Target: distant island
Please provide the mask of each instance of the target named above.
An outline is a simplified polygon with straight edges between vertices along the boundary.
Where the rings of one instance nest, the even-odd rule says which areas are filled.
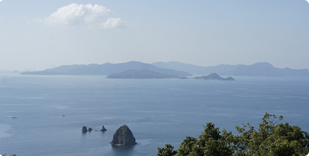
[[[160,78],[180,78],[180,76],[172,75],[162,74],[154,71],[144,70],[126,70],[126,71],[119,73],[115,73],[107,76],[107,78],[122,79],[143,79]]]
[[[21,74],[26,75],[108,75],[125,72],[129,70],[144,71],[150,71],[155,72],[160,74],[154,74],[157,75],[162,74],[160,75],[176,76],[180,77],[181,76],[192,76],[189,72],[180,71],[172,69],[167,69],[154,66],[155,65],[140,62],[130,61],[132,62],[113,64],[109,63],[101,64],[78,65],[65,65],[58,67],[41,71],[29,71],[21,73]]]
[[[214,73],[213,73],[211,74],[210,74],[206,76],[195,77],[194,79],[198,79],[209,80],[223,80],[234,81],[235,79],[231,77],[225,78],[220,77],[218,74]]]
[[[158,67],[170,69],[179,70],[191,73],[193,75],[205,75],[211,73],[217,73],[220,75],[242,76],[304,76],[308,77],[309,75],[309,69],[295,69],[285,68],[281,69],[279,68],[275,68],[274,66],[267,62],[260,62],[250,65],[241,65],[243,64],[235,65],[225,65],[223,64],[215,66],[206,66],[208,67],[199,66],[177,62],[156,62],[152,64]]]
[[[157,72],[145,70],[129,70],[119,73],[112,74],[107,76],[107,78],[118,79],[153,79],[171,78],[186,79],[190,79],[188,78],[183,76],[169,75],[161,74]],[[214,80],[223,80],[234,81],[235,79],[231,77],[226,78],[220,77],[217,73],[213,73],[206,76],[197,76],[192,79]]]
[[[268,62],[261,62],[250,65],[221,65],[205,67],[188,64],[177,62],[158,62],[151,64],[133,61],[130,62],[113,64],[111,63],[100,64],[78,65],[65,65],[54,68],[41,71],[28,71],[19,74],[28,75],[111,75],[110,78],[120,76],[122,75],[126,77],[130,77],[130,75],[136,78],[143,77],[148,78],[166,78],[177,77],[186,78],[187,76],[200,75],[206,75],[212,73],[216,73],[220,75],[243,76],[304,76],[309,77],[309,69],[297,69],[283,68],[285,69],[276,68]],[[157,73],[148,73],[145,71],[151,71]]]

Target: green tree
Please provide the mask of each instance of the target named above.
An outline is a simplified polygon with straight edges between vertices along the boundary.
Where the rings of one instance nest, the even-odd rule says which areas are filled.
[[[248,130],[245,130],[246,126],[244,125],[242,129],[238,126],[236,127],[237,131],[242,134],[239,136],[235,136],[237,143],[242,144],[244,149],[243,152],[246,155],[261,155],[272,156],[283,155],[281,156],[290,155],[306,155],[309,151],[308,145],[309,141],[309,136],[307,132],[301,130],[301,128],[297,126],[291,126],[287,123],[275,124],[282,120],[283,120],[283,116],[279,116],[279,119],[274,115],[266,113],[262,119],[262,123],[260,123],[257,131],[249,123],[247,124]]]
[[[168,144],[163,148],[158,148],[157,156],[206,156],[271,156],[296,156],[307,155],[309,151],[309,134],[297,126],[291,126],[287,123],[277,123],[283,119],[283,115],[278,117],[271,114],[265,113],[265,114],[257,130],[253,126],[249,124],[241,126],[235,126],[240,135],[233,135],[232,132],[228,132],[224,129],[221,133],[218,127],[216,129],[214,123],[207,123],[202,134],[198,136],[198,139],[187,136],[180,145],[177,151],[173,150],[173,146]]]
[[[191,154],[189,153],[194,150],[195,147],[196,149],[195,145],[196,147],[197,140],[196,138],[187,136],[183,141],[179,147],[178,150],[177,156],[187,155]]]
[[[172,150],[175,148],[173,146],[169,144],[165,144],[165,147],[162,148],[158,147],[158,149],[157,156],[172,156],[176,154],[178,152],[176,150]]]
[[[207,123],[205,127],[204,125],[204,132],[198,137],[199,139],[197,142],[197,144],[201,147],[202,151],[198,153],[194,153],[194,155],[195,155],[203,153],[203,155],[223,156],[227,156],[232,154],[233,151],[231,150],[229,146],[227,146],[228,142],[228,140],[219,133],[221,133],[218,127],[216,127],[216,129],[214,124],[210,122],[211,123]]]

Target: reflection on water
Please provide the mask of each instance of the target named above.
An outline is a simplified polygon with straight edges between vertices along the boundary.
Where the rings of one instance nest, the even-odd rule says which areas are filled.
[[[133,156],[134,154],[133,150],[136,145],[124,146],[118,146],[110,145],[112,146],[113,154],[115,156]]]

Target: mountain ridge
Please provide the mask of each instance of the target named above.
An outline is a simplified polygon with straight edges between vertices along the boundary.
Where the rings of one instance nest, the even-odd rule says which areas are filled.
[[[21,74],[26,75],[110,75],[110,74],[123,72],[127,70],[148,70],[157,72],[163,74],[167,75],[186,76],[192,76],[190,73],[182,71],[178,71],[173,69],[168,69],[157,67],[151,64],[144,63],[140,62],[132,61],[130,62],[113,64],[111,63],[100,64],[78,65],[63,65],[55,68],[43,70],[44,71],[29,71],[21,73]]]
[[[215,66],[208,66],[206,67],[189,64],[182,63],[178,62],[156,62],[152,64],[158,67],[178,70],[182,69],[183,71],[188,72],[194,75],[203,75],[213,73],[217,73],[221,75],[242,76],[309,76],[309,70],[307,69],[293,69],[287,68],[279,69],[281,68],[276,68],[271,64],[267,62],[260,62],[250,65],[245,65],[241,64],[235,65],[230,65],[222,64]]]
[[[309,77],[309,69],[304,69],[276,68],[271,64],[267,62],[260,62],[250,65],[242,65],[244,64],[232,65],[222,64],[215,66],[208,66],[206,67],[183,63],[177,62],[156,62],[151,64],[134,61],[123,63],[118,63],[114,64],[110,63],[99,64],[77,65],[64,65],[54,68],[41,71],[29,71],[20,73],[26,75],[108,75],[116,73],[120,73],[129,70],[147,70],[157,72],[161,74],[168,75],[182,76],[203,75],[207,75],[211,73],[218,73],[219,75],[242,76],[305,76]]]

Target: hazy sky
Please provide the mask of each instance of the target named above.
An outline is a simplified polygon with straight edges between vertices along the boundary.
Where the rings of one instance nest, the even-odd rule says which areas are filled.
[[[0,70],[19,70],[30,69],[41,70],[61,65],[98,63],[102,64],[107,62],[114,63],[133,61],[139,61],[149,63],[160,61],[176,61],[203,66],[212,66],[220,64],[253,64],[257,62],[268,62],[279,68],[289,67],[294,69],[309,68],[309,6],[307,1],[303,0],[171,0],[73,0],[55,0],[51,1],[33,0],[0,0]]]

